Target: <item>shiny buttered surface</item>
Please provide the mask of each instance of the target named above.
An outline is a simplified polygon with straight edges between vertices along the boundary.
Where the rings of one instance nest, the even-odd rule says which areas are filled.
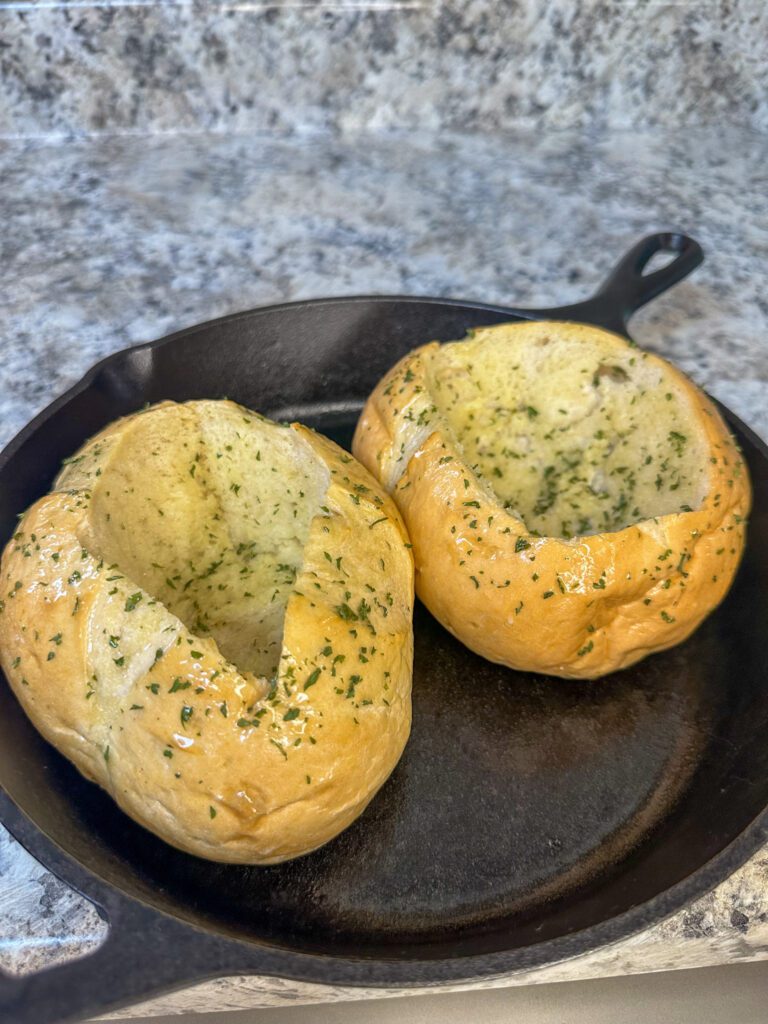
[[[731,584],[744,547],[751,488],[743,459],[714,405],[692,382],[670,364],[601,329],[561,322],[530,322],[479,329],[462,342],[425,345],[406,356],[381,381],[366,404],[354,437],[353,452],[393,496],[413,542],[417,594],[445,627],[479,655],[514,668],[574,678],[596,678],[684,640],[722,599]]]
[[[281,426],[229,401],[202,401],[163,404],[113,423],[68,460],[50,493],[28,509],[3,554],[0,660],[16,694],[35,726],[89,778],[103,786],[129,815],[174,846],[214,861],[270,864],[311,851],[336,835],[358,816],[394,768],[409,736],[411,709],[413,567],[404,527],[392,502],[363,468],[334,444],[300,425]]]

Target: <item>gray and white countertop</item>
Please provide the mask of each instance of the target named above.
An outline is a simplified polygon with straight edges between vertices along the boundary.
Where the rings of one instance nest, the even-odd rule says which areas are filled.
[[[30,140],[0,142],[0,267],[0,445],[103,355],[194,323],[253,306],[306,297],[363,293],[420,293],[536,307],[574,302],[594,288],[620,254],[641,235],[663,228],[682,229],[702,242],[708,259],[696,274],[636,316],[632,329],[638,343],[667,355],[759,432],[768,438],[768,298],[768,136],[737,128],[688,128],[683,131],[510,133],[493,135],[440,133],[244,135],[195,134],[100,137],[60,143]],[[495,985],[534,983],[768,958],[768,854],[767,847],[718,888],[657,927],[572,961],[496,980]],[[95,949],[107,930],[95,910],[34,862],[6,833],[0,833],[0,967],[26,973]],[[141,1006],[145,1015],[359,998],[370,993],[256,978],[218,980]]]
[[[222,132],[309,129],[468,129],[490,133],[527,126],[542,130],[582,127],[637,128],[735,124],[768,129],[765,47],[768,7],[760,0],[546,0],[207,0],[2,0],[0,14],[0,133],[21,135],[214,130]]]

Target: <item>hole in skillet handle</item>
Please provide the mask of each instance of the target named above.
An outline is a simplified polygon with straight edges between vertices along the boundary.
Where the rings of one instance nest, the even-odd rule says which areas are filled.
[[[593,296],[573,305],[541,310],[519,310],[520,314],[540,319],[568,320],[603,327],[628,338],[627,323],[631,316],[641,307],[682,280],[703,262],[704,256],[701,246],[691,237],[675,232],[659,232],[645,237],[635,244],[617,263]],[[657,269],[644,272],[652,260],[660,254],[671,255],[671,260]]]

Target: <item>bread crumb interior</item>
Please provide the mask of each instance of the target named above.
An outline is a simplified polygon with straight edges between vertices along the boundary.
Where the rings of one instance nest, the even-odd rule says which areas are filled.
[[[621,349],[598,338],[593,341],[558,336],[557,324],[541,324],[541,330],[524,333],[518,341],[512,336],[479,330],[466,340],[439,346],[429,358],[427,372],[432,398],[469,465],[500,504],[522,519],[530,533],[564,538],[619,530],[638,521],[699,507],[705,497],[707,452],[689,398],[659,364],[631,345]]]

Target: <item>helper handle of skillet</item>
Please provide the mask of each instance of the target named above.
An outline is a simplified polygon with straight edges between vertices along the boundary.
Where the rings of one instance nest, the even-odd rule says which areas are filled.
[[[164,992],[194,984],[207,977],[244,971],[236,957],[227,956],[227,940],[217,940],[133,900],[115,894],[100,901],[100,908],[108,913],[110,928],[104,943],[94,952],[80,959],[50,967],[36,973],[19,977],[0,974],[0,1021],[5,1024],[75,1024],[99,1014],[154,997]]]
[[[119,891],[98,879],[49,843],[45,861],[48,868],[73,883],[80,892],[94,902],[110,923],[106,941],[91,955],[18,978],[0,971],[0,1024],[63,1024],[80,1020],[210,978],[241,973],[287,976],[292,972],[287,962],[302,958],[280,951],[211,934],[171,917]],[[593,296],[580,303],[548,310],[513,310],[524,317],[570,320],[601,326],[626,336],[627,320],[639,308],[682,279],[704,260],[699,244],[683,234],[667,232],[646,236],[625,254]],[[0,793],[4,821],[23,844],[28,837],[36,849],[42,839],[33,825]],[[661,269],[643,275],[644,269],[656,253],[671,253],[674,258]],[[302,974],[309,974],[306,962]]]
[[[31,821],[0,790],[0,809],[3,821],[21,843],[45,851],[45,866],[94,903],[109,925],[106,939],[93,953],[20,977],[0,970],[0,1024],[73,1024],[210,978],[240,974],[287,975],[284,952],[211,934],[174,918],[122,892],[86,869],[42,835]]]
[[[618,262],[598,289],[590,298],[572,305],[550,309],[516,310],[523,315],[530,315],[537,319],[569,320],[603,327],[627,337],[627,324],[630,317],[638,309],[680,281],[700,265],[704,258],[703,250],[695,240],[683,234],[674,232],[659,232],[645,237],[635,244]],[[671,254],[674,258],[664,266],[648,273],[643,272],[656,254]]]
[[[101,883],[92,881],[78,888],[94,901],[110,924],[106,940],[94,952],[77,960],[56,965],[28,975],[13,976],[0,971],[0,1024],[72,1024],[214,978],[242,974],[258,974],[287,977],[292,973],[284,953],[205,932],[156,910]]]

